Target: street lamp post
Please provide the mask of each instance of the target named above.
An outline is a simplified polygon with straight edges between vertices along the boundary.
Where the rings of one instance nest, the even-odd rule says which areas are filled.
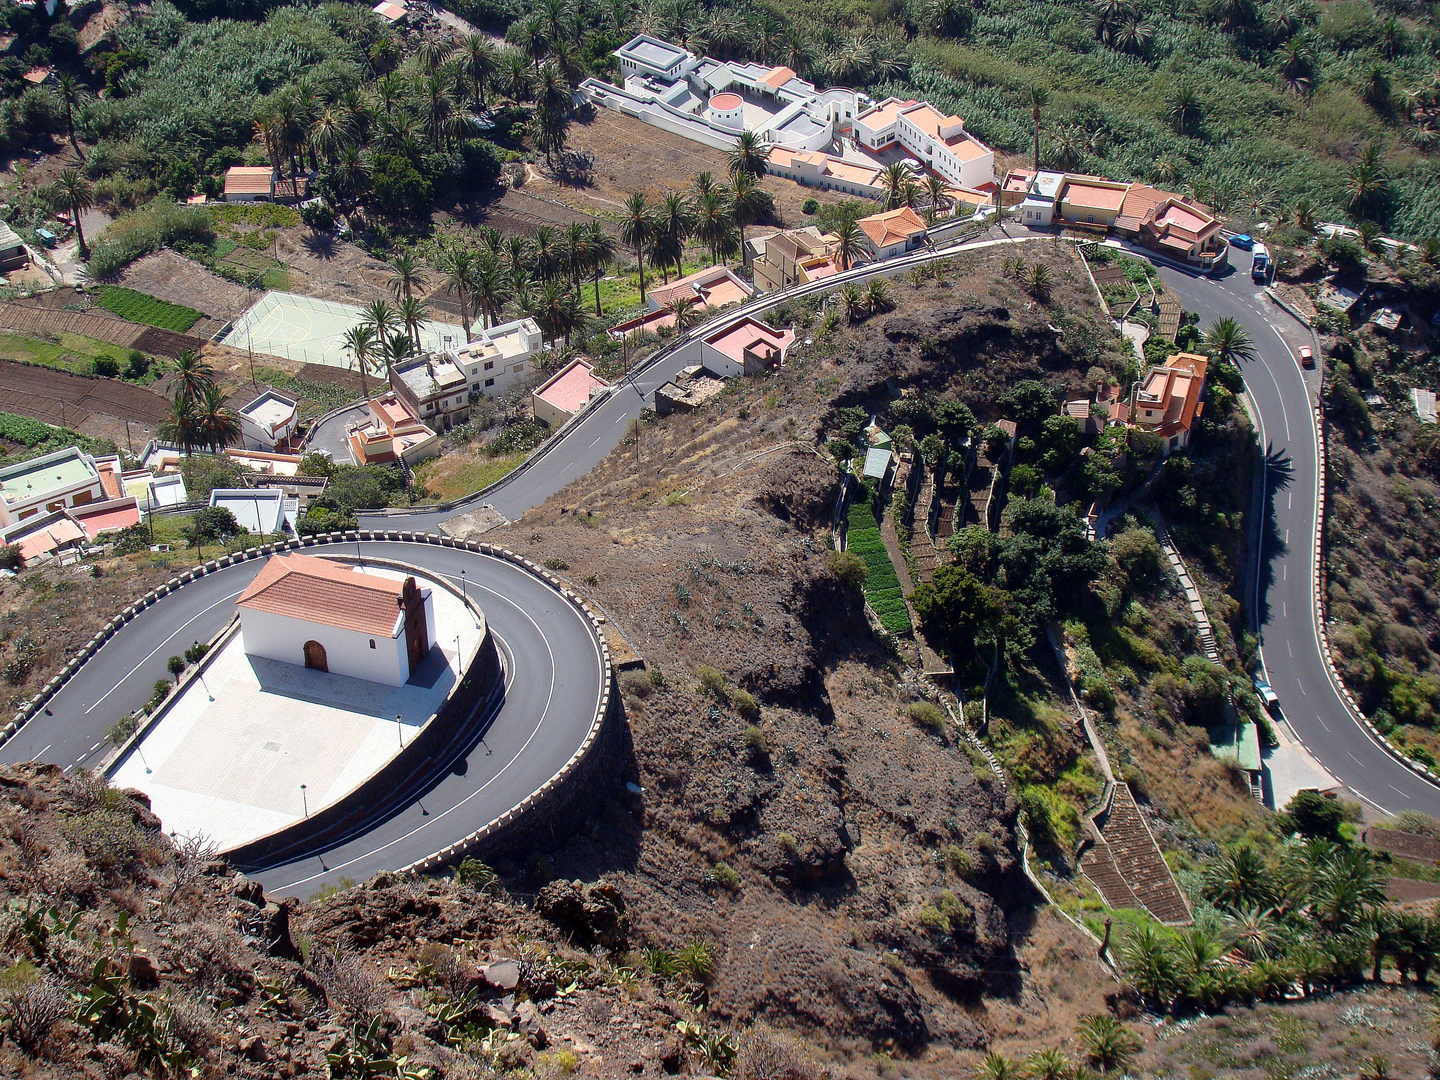
[[[466,571],[467,570],[461,569],[462,587],[462,596],[468,607],[468,595]]]
[[[402,718],[400,714],[396,714],[395,721],[397,725],[397,735],[400,747],[403,748],[403,731]]]
[[[299,785],[302,795],[302,806],[304,810],[304,817],[308,819],[308,810],[307,785],[303,783]]]
[[[197,673],[200,680],[210,702],[214,701],[213,693],[210,692],[203,671],[203,666],[201,662],[203,659],[203,655],[200,650],[198,639],[193,642],[194,651],[197,657],[196,661],[197,665]]]

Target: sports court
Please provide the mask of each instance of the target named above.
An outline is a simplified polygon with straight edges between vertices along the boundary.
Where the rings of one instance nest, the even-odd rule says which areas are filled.
[[[357,305],[322,300],[279,291],[269,291],[237,320],[223,341],[231,347],[252,350],[305,363],[351,369],[353,364],[344,347],[343,334],[362,320],[364,311]],[[440,322],[423,323],[419,332],[423,351],[434,351],[453,346],[464,344],[464,332],[458,325]]]

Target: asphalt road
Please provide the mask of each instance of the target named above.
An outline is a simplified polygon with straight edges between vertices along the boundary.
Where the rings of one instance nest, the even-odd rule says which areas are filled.
[[[363,555],[406,562],[459,585],[461,569],[466,571],[465,589],[480,601],[508,668],[505,693],[480,742],[457,747],[449,760],[438,762],[397,800],[393,792],[378,793],[375,816],[357,825],[352,837],[316,850],[288,850],[257,875],[271,893],[306,896],[339,879],[363,880],[379,871],[408,865],[463,838],[515,806],[557,773],[586,737],[602,690],[603,663],[592,629],[582,614],[546,584],[509,562],[463,550],[422,544],[367,541],[359,545]],[[165,661],[197,640],[209,640],[234,614],[234,600],[264,564],[258,559],[226,568],[188,584],[140,613],[97,652],[35,717],[0,748],[0,761],[44,761],[66,766],[93,764],[105,749],[104,730],[120,716],[145,704],[156,680],[167,676]],[[335,546],[349,555],[357,550],[353,542]]]
[[[1199,313],[1202,328],[1218,317],[1232,316],[1244,325],[1257,349],[1257,360],[1242,365],[1246,389],[1254,408],[1265,458],[1265,503],[1261,526],[1256,615],[1265,675],[1280,699],[1282,713],[1291,730],[1322,766],[1371,807],[1389,814],[1410,808],[1440,816],[1440,788],[1396,760],[1353,715],[1334,682],[1322,653],[1311,590],[1316,556],[1313,543],[1318,499],[1318,440],[1313,409],[1319,386],[1319,374],[1299,367],[1298,347],[1310,343],[1310,333],[1269,299],[1241,268],[1219,278],[1198,277],[1162,265],[1159,272],[1188,310]]]

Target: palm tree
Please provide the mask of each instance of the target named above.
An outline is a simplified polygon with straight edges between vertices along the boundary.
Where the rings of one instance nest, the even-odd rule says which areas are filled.
[[[1033,1080],[1064,1080],[1071,1075],[1071,1064],[1066,1054],[1057,1048],[1032,1053],[1026,1061],[1026,1076]]]
[[[482,316],[482,330],[498,322],[498,314],[505,302],[508,295],[504,269],[498,257],[492,251],[482,251],[476,260],[470,288]]]
[[[835,241],[835,256],[840,259],[842,272],[851,269],[855,259],[863,257],[868,251],[865,234],[854,220],[847,217],[834,229]]]
[[[1311,910],[1322,927],[1334,934],[1353,927],[1371,909],[1387,902],[1384,885],[1368,852],[1361,849],[1334,853],[1317,871],[1311,894]]]
[[[1183,134],[1193,129],[1200,121],[1202,114],[1202,106],[1199,94],[1192,86],[1180,86],[1171,96],[1166,105],[1165,118],[1177,132]]]
[[[1075,125],[1065,125],[1056,130],[1052,139],[1052,161],[1057,168],[1063,171],[1071,171],[1079,168],[1083,159],[1085,135],[1082,129]]]
[[[472,250],[459,242],[442,252],[440,268],[446,275],[444,285],[456,292],[460,308],[461,325],[468,343],[471,339],[471,327],[472,323],[469,302],[476,266],[476,256]]]
[[[422,71],[429,75],[439,70],[449,57],[455,52],[456,46],[452,40],[435,37],[423,39],[416,52],[416,58]]]
[[[1270,908],[1262,909],[1256,906],[1245,906],[1225,918],[1225,926],[1235,943],[1251,961],[1273,958],[1278,951],[1279,937],[1279,927],[1274,918],[1274,911]]]
[[[485,35],[476,33],[468,36],[462,42],[460,48],[460,69],[472,96],[472,105],[478,111],[485,106],[487,89],[498,68],[498,54],[496,48]]]
[[[701,313],[693,298],[680,296],[672,299],[665,305],[664,310],[670,314],[674,320],[673,326],[677,333],[685,331],[701,321]]]
[[[616,245],[614,240],[598,220],[592,220],[587,227],[589,231],[587,249],[589,256],[589,271],[593,278],[595,294],[596,312],[597,318],[602,316],[599,285],[602,275],[616,257]]]
[[[198,400],[209,386],[213,385],[214,369],[193,350],[184,350],[179,353],[171,364],[171,368],[177,377],[176,398],[192,401]]]
[[[654,213],[643,192],[634,192],[627,198],[621,222],[621,238],[623,242],[633,247],[637,258],[641,303],[645,302],[644,252],[653,239],[656,229]]]
[[[757,177],[743,170],[733,176],[728,198],[731,216],[739,230],[739,245],[743,251],[745,240],[745,227],[761,220],[772,207],[773,200],[761,187]]]
[[[1124,1072],[1141,1047],[1139,1041],[1131,1031],[1112,1017],[1105,1014],[1093,1014],[1084,1018],[1077,1028],[1077,1035],[1085,1049],[1088,1062],[1103,1073]]]
[[[454,112],[453,96],[455,88],[454,76],[447,69],[430,73],[421,81],[422,113],[435,150],[443,150],[448,143],[448,137]]]
[[[694,219],[687,201],[681,193],[671,190],[663,195],[656,214],[657,226],[656,236],[652,241],[652,259],[662,267],[662,275],[668,265],[674,265],[678,277],[683,269],[684,248],[694,226]],[[668,283],[668,274],[665,279]]]
[[[243,432],[238,415],[226,405],[224,392],[216,385],[208,385],[194,404],[198,435],[201,442],[218,454],[227,446],[239,441]]]
[[[569,132],[569,120],[563,111],[543,105],[536,108],[531,120],[531,135],[536,147],[545,153],[547,164],[553,168],[555,157],[563,155]]]
[[[94,205],[94,188],[76,169],[65,169],[48,190],[49,200],[52,206],[68,213],[76,229],[79,256],[83,260],[89,259],[89,250],[84,236],[81,214]]]
[[[1151,24],[1138,16],[1133,15],[1114,32],[1114,43],[1121,51],[1142,57],[1149,51],[1154,32]]]
[[[698,192],[691,202],[695,237],[709,247],[711,266],[719,261],[718,248],[727,233],[733,232],[733,222],[726,192],[722,189]]]
[[[1378,148],[1371,144],[1367,151],[1363,151],[1352,166],[1345,187],[1348,208],[1357,215],[1362,215],[1371,210],[1388,188],[1388,180],[1378,154]]]
[[[588,274],[591,258],[589,249],[591,232],[588,226],[581,222],[573,222],[566,230],[562,245],[562,260],[570,280],[571,288],[578,291],[582,277]]]
[[[528,312],[539,324],[547,340],[553,341],[558,337],[563,339],[564,345],[568,347],[571,335],[583,326],[585,317],[583,307],[576,293],[566,287],[565,283],[557,279],[551,279],[543,282]]]
[[[1389,108],[1391,96],[1391,82],[1385,66],[1381,64],[1374,64],[1365,75],[1360,86],[1362,99],[1379,113]]]
[[[869,314],[876,314],[889,310],[894,306],[891,294],[890,283],[882,277],[875,277],[870,280],[865,291],[865,307]]]
[[[922,189],[927,202],[926,219],[927,225],[933,226],[935,220],[950,209],[952,202],[948,193],[950,189],[948,183],[937,174],[931,173],[925,179]]]
[[[1179,982],[1170,932],[1150,924],[1145,924],[1133,929],[1121,950],[1121,960],[1128,976],[1146,1003],[1157,1009],[1167,1008],[1174,996]]]
[[[768,150],[760,139],[757,133],[751,130],[744,130],[739,134],[735,147],[729,151],[729,170],[732,176],[744,173],[754,177],[763,176]]]
[[[351,142],[353,138],[348,120],[335,109],[326,106],[311,125],[309,134],[310,142],[327,164],[333,164],[340,150]]]
[[[366,306],[362,311],[362,322],[373,330],[383,344],[390,336],[401,328],[401,321],[394,308],[387,301],[377,300]]]
[[[367,376],[371,360],[372,350],[376,344],[377,336],[374,328],[363,323],[360,323],[348,329],[343,336],[344,347],[354,357],[362,384],[362,395],[369,399]]]
[[[411,298],[415,288],[424,286],[423,266],[411,250],[403,249],[391,259],[390,266],[392,272],[388,283],[397,301]]]
[[[836,295],[842,313],[848,323],[852,324],[862,319],[866,311],[865,295],[854,281],[844,284]]]
[[[541,226],[536,229],[532,244],[532,253],[535,276],[542,280],[549,280],[555,277],[561,268],[562,254],[554,226]]]
[[[1048,299],[1052,283],[1052,275],[1048,265],[1041,263],[1036,263],[1028,268],[1025,280],[1025,286],[1034,299],[1043,304]]]
[[[1232,317],[1223,317],[1215,320],[1202,336],[1202,344],[1215,362],[1237,365],[1242,362],[1249,362],[1256,359],[1257,354],[1251,338],[1239,322]]]
[[[895,209],[902,204],[904,186],[912,181],[911,169],[906,161],[894,161],[887,165],[879,177],[880,186],[887,192],[885,210]]]
[[[416,351],[420,351],[421,346],[420,337],[420,328],[429,321],[429,311],[427,305],[422,301],[408,296],[399,303],[398,313],[400,320],[413,343]]]
[[[61,72],[55,82],[55,92],[61,103],[64,110],[67,135],[76,154],[84,161],[84,156],[76,138],[73,111],[83,92],[83,86],[71,72]]]
[[[1020,1080],[1023,1074],[1022,1069],[1017,1063],[995,1051],[991,1051],[984,1058],[977,1073],[977,1080]]]
[[[168,412],[158,427],[157,433],[160,439],[169,444],[179,447],[187,457],[195,447],[202,444],[197,415],[193,399],[183,395],[177,395],[172,401]]]
[[[523,53],[512,49],[501,54],[497,72],[497,87],[513,102],[517,103],[529,99],[532,93],[533,77],[527,57]]]
[[[1033,166],[1034,172],[1038,174],[1040,161],[1039,147],[1040,133],[1040,126],[1042,111],[1050,105],[1050,95],[1048,89],[1037,84],[1029,89],[1026,96],[1032,112],[1034,151]]]
[[[1314,73],[1315,63],[1314,54],[1303,40],[1296,38],[1285,42],[1275,54],[1280,62],[1280,73],[1283,86],[1298,96],[1304,96],[1314,89]]]

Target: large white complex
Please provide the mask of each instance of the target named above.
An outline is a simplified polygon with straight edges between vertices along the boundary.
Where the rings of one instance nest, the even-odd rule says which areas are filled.
[[[802,151],[826,148],[842,130],[847,130],[867,98],[845,87],[820,90],[787,67],[714,60],[641,33],[615,52],[624,86],[617,87],[594,78],[586,79],[579,88],[593,103],[616,110],[682,136],[721,149],[731,148],[741,130],[754,130],[766,143]]]
[[[753,131],[770,148],[767,171],[807,185],[878,199],[887,195],[880,178],[887,162],[907,160],[918,174],[930,169],[956,188],[972,192],[995,184],[994,152],[966,132],[962,118],[944,114],[926,102],[891,98],[875,104],[866,94],[845,88],[819,89],[787,67],[703,58],[674,45],[641,33],[615,52],[624,85],[617,87],[591,77],[579,87],[588,100],[702,144],[731,150],[741,131]]]
[[[435,617],[431,589],[418,586],[413,576],[400,580],[362,572],[324,559],[295,553],[273,556],[237,601],[245,654],[394,686],[404,685],[435,644]]]

